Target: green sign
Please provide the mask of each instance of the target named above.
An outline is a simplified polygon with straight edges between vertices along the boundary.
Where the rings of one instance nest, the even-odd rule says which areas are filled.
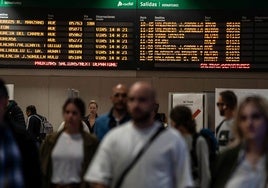
[[[186,7],[191,7],[189,1],[187,2],[182,2],[186,0],[167,0],[163,1],[157,0],[138,0],[138,9],[179,9],[186,5],[188,6]]]
[[[0,0],[0,7],[11,7],[18,6],[22,6],[23,3],[20,1],[14,1]]]
[[[0,0],[0,7],[37,7],[60,8],[92,8],[115,9],[157,9],[161,10],[178,9],[244,9],[249,8],[247,9],[262,8],[267,8],[268,6],[266,2],[262,0],[226,0],[222,1],[204,0]]]
[[[0,0],[0,7],[11,7],[9,6],[16,7],[39,7],[60,8],[96,8],[111,9],[109,8],[116,9],[136,9],[137,7],[137,1],[135,0],[86,0],[88,1],[80,0],[37,0],[39,1],[31,0]]]
[[[266,3],[264,1],[260,0],[250,1],[252,0],[226,0],[222,1],[204,0],[138,0],[137,4],[137,8],[140,9],[158,9],[162,10],[169,9],[240,9],[251,8],[249,9],[255,8],[259,8],[268,7]]]
[[[98,0],[98,1],[92,4],[91,5],[92,8],[105,8],[122,9],[136,9],[137,5],[137,4],[136,0]]]

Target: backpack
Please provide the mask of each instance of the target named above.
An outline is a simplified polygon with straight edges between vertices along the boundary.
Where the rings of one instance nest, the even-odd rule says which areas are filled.
[[[49,134],[53,133],[53,128],[52,124],[48,121],[46,117],[39,115],[33,115],[36,117],[41,121],[40,131],[40,135],[41,139],[44,139],[47,134]]]
[[[201,136],[205,139],[208,147],[209,153],[209,164],[210,170],[211,172],[213,162],[215,161],[217,155],[218,147],[218,143],[216,138],[214,134],[211,130],[207,128],[202,128],[199,133],[196,133],[193,137],[192,146],[192,150],[190,151],[191,157],[192,173],[194,180],[198,178],[198,162],[196,150],[196,145],[198,137]]]

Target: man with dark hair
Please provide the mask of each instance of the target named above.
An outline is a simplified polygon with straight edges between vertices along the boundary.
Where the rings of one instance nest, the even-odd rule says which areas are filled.
[[[220,92],[218,100],[217,105],[220,115],[224,117],[223,121],[216,127],[216,135],[219,145],[219,150],[221,151],[226,148],[227,145],[234,139],[233,130],[233,122],[236,109],[237,105],[237,98],[234,92],[229,90],[224,91]]]
[[[7,89],[4,82],[0,78],[0,155],[0,187],[10,187],[23,188],[21,187],[30,188],[36,188],[41,187],[41,174],[40,170],[39,157],[37,149],[33,141],[26,131],[23,127],[14,123],[15,122],[4,118],[6,112],[6,108],[8,104],[8,96]]]
[[[32,137],[36,142],[40,144],[42,140],[42,138],[40,138],[41,119],[37,113],[36,108],[34,105],[30,105],[26,107],[26,114],[28,118],[27,123],[27,130]]]
[[[106,134],[113,128],[118,126],[130,120],[130,117],[127,111],[127,92],[128,90],[126,86],[122,84],[118,84],[112,88],[112,96],[111,94],[110,99],[113,105],[109,113],[102,115],[97,118],[95,123],[94,132],[99,140],[101,141]]]

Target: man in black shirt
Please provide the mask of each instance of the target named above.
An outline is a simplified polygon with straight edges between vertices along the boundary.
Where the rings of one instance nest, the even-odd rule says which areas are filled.
[[[33,105],[31,105],[26,107],[26,114],[28,117],[27,126],[27,130],[32,137],[37,143],[41,143],[40,133],[41,123],[41,117],[37,114],[36,107]]]

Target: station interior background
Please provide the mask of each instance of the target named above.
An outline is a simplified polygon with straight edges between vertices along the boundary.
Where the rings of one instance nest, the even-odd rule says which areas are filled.
[[[79,90],[80,97],[87,103],[93,99],[97,101],[99,105],[98,115],[104,113],[110,109],[111,105],[109,97],[111,94],[111,88],[118,83],[122,83],[130,86],[133,82],[142,80],[151,82],[157,90],[158,97],[158,101],[160,105],[159,112],[165,113],[168,117],[168,98],[169,92],[215,92],[215,88],[264,89],[268,88],[268,74],[265,72],[234,72],[184,71],[117,71],[77,70],[30,69],[0,69],[0,74],[7,84],[14,84],[14,98],[22,109],[25,115],[25,107],[31,104],[35,105],[39,114],[46,116],[53,125],[56,130],[62,121],[62,106],[68,95],[68,88]],[[210,120],[208,127],[214,128],[214,108],[209,109]],[[214,106],[215,100],[210,100],[211,106]]]

